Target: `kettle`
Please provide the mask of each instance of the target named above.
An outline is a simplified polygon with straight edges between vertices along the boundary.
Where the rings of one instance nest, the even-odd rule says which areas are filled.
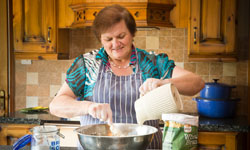
[[[135,101],[135,107],[137,122],[142,125],[146,120],[152,120],[161,119],[162,115],[162,114],[171,113],[176,113],[182,110],[183,108],[183,104],[181,98],[177,89],[172,83],[168,83],[166,84],[161,86],[147,93],[146,94]]]
[[[64,136],[60,133],[59,128],[58,130],[56,126],[49,125],[51,126],[36,126],[31,129],[32,133],[32,135],[27,134],[16,141],[13,145],[13,150],[18,150],[20,149],[29,143],[31,143],[31,150],[46,150],[44,149],[52,150],[50,149],[56,150],[60,150],[60,137],[64,138]]]

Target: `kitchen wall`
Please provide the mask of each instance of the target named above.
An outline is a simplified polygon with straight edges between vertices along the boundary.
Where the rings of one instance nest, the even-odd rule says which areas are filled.
[[[247,115],[247,71],[247,60],[241,59],[237,62],[228,63],[218,62],[189,62],[187,54],[187,29],[175,28],[162,28],[158,29],[154,28],[139,28],[134,41],[136,47],[149,51],[153,50],[157,53],[167,53],[170,59],[175,59],[176,65],[198,74],[207,82],[211,81],[216,78],[221,79],[218,81],[231,85],[235,85],[238,87],[233,90],[233,96],[242,98],[238,104],[237,115]],[[44,60],[34,61],[30,64],[23,64],[20,59],[16,61],[16,110],[26,107],[37,106],[48,106],[50,102],[61,86],[65,79],[67,69],[70,66],[74,59],[69,60],[47,61]],[[101,47],[101,45],[95,38],[89,28],[73,29],[70,32],[70,47],[71,51],[70,56],[74,58],[81,54],[89,51],[93,49]],[[182,96],[184,103],[184,112],[197,112],[196,106],[196,102],[192,100],[192,97]],[[245,58],[248,46],[241,45],[240,50],[240,56]],[[247,42],[244,38],[240,40]]]

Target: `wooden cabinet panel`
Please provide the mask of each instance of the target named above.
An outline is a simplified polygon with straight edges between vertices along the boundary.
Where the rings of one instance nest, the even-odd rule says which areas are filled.
[[[10,60],[9,62],[8,52],[9,48],[8,47],[8,42],[9,38],[8,37],[8,33],[10,32],[8,29],[8,16],[7,1],[0,1],[0,16],[1,20],[0,25],[0,48],[0,69],[1,67],[0,76],[0,117],[8,113],[8,107],[9,100],[7,96],[5,95],[9,95],[9,72],[9,65],[8,67]]]
[[[56,27],[55,0],[13,0],[13,13],[14,17],[13,21],[14,43],[14,48],[15,52],[51,53],[56,53]]]
[[[188,37],[188,52],[190,60],[200,60],[209,61],[213,60],[218,61],[236,61],[235,39],[236,33],[235,34],[236,6],[236,0],[229,0],[225,1],[221,0],[190,0],[190,17],[188,29],[189,34]]]
[[[239,133],[237,132],[199,132],[198,141],[199,145],[199,149],[202,150],[212,149],[215,150],[225,150],[223,149],[230,150],[237,150],[238,148],[237,142],[238,140]]]
[[[174,0],[174,1],[176,5],[170,13],[170,22],[172,22],[174,26],[174,27],[179,28],[188,28],[188,13],[190,8],[189,6],[190,2],[189,1],[191,0]]]
[[[61,28],[67,28],[71,27],[73,22],[74,22],[74,14],[73,10],[68,6],[72,5],[75,1],[73,0],[58,0],[57,2],[58,10],[57,8],[58,14],[58,27]]]
[[[10,138],[15,139],[13,138],[17,139],[25,135],[26,134],[31,134],[30,129],[38,125],[30,124],[0,124],[1,129],[0,132],[0,145],[12,145],[13,143],[12,144],[10,140],[7,140]]]
[[[67,59],[69,55],[69,31],[65,30],[59,31],[57,27],[57,7],[58,1],[54,0],[13,0],[13,16],[14,14],[13,23],[14,46],[15,56],[16,59],[31,59],[35,60],[40,59],[54,59],[52,60],[61,59]],[[63,18],[64,21],[68,19]]]

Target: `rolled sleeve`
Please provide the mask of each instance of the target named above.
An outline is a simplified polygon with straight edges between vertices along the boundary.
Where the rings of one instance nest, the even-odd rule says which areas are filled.
[[[77,97],[82,97],[84,94],[84,90],[86,74],[84,62],[83,56],[81,54],[80,56],[76,58],[71,66],[68,70],[66,74],[66,81],[68,85]]]
[[[164,79],[171,78],[172,76],[173,70],[175,66],[175,64],[173,60],[169,60],[169,58],[167,54],[162,53],[157,55],[156,56],[156,65],[158,68],[160,75],[160,77],[163,77],[165,75]]]

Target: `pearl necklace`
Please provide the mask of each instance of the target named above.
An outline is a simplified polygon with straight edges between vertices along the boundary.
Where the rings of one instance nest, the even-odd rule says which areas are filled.
[[[128,64],[125,66],[116,65],[115,63],[111,62],[110,58],[109,57],[109,61],[111,65],[111,66],[115,67],[119,69],[125,69],[129,67],[131,65],[129,64]]]

